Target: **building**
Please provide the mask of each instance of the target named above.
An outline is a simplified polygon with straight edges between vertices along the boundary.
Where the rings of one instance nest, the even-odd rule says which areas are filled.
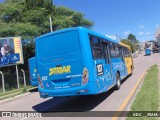
[[[160,47],[160,26],[155,33],[154,35],[155,39],[155,40],[157,43],[158,47]]]

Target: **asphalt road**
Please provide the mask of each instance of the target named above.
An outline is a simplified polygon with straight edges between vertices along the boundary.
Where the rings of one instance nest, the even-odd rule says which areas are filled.
[[[51,115],[55,111],[69,111],[67,112],[74,111],[84,111],[82,112],[91,111],[117,111],[122,105],[142,75],[146,70],[146,69],[155,64],[160,64],[160,55],[158,52],[157,54],[153,54],[150,56],[145,56],[142,54],[138,55],[138,57],[134,58],[134,67],[133,75],[125,79],[121,86],[120,90],[116,91],[112,88],[109,92],[98,95],[92,96],[71,97],[54,98],[50,98],[44,99],[39,97],[39,95],[38,90],[33,91],[30,93],[24,96],[8,101],[1,101],[0,104],[0,111],[39,111],[37,112],[44,111],[48,111]],[[56,117],[52,118],[40,118],[43,119],[47,119],[66,120],[71,120],[76,118],[73,117]],[[86,117],[88,118],[79,117],[75,119],[86,119],[84,120],[93,119],[91,120],[98,119],[107,119],[103,117],[99,118],[95,117]],[[32,118],[22,118],[22,120],[26,119],[27,120]],[[111,116],[110,118],[106,118],[108,119],[112,119]],[[127,108],[123,109],[126,110],[126,109]],[[17,119],[19,118],[14,118]]]

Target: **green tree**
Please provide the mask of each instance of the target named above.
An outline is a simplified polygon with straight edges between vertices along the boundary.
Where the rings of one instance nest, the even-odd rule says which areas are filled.
[[[40,0],[35,0],[34,2],[35,4],[29,8],[27,4],[30,4],[25,2],[27,2],[28,1],[20,0],[9,0],[2,4],[1,5],[0,10],[0,14],[2,22],[0,28],[0,36],[4,37],[5,36],[17,36],[21,35],[23,40],[24,39],[29,38],[33,38],[39,35],[49,32],[49,22],[48,17],[50,14],[52,9],[48,9],[48,7],[49,5],[44,2],[35,2]],[[43,5],[40,4],[44,3],[43,4]]]
[[[22,40],[32,40],[36,37],[46,33],[50,32],[50,28],[49,17],[53,18],[52,19],[52,22],[53,30],[57,30],[70,27],[74,27],[81,26],[85,27],[90,28],[93,26],[93,22],[89,21],[89,20],[84,18],[84,14],[81,13],[65,7],[57,7],[53,4],[53,0],[7,0],[3,3],[0,3],[0,37],[10,37],[21,36]],[[23,45],[24,64],[18,65],[19,70],[20,69],[24,69],[26,72],[28,69],[28,59],[34,56],[35,56],[35,50],[34,44],[36,43],[32,43],[27,45]],[[5,74],[5,76],[11,76],[10,78],[7,79],[11,86],[15,83],[16,83],[16,78],[13,78],[12,75],[16,76],[15,75],[15,72],[13,75],[13,71],[15,71],[15,66],[8,66],[10,67],[6,67],[0,68]]]
[[[94,23],[84,18],[84,14],[75,11],[63,6],[59,7],[56,7],[56,13],[54,17],[54,30],[57,30],[57,28],[61,29],[63,28],[72,27],[76,27],[80,26],[88,28],[92,28],[92,27]]]
[[[0,5],[0,37],[17,36],[22,36],[22,39],[27,39],[34,38],[37,36],[50,32],[49,16],[50,18],[50,15],[53,21],[53,30],[61,29],[71,27],[83,26],[84,27],[90,28],[93,26],[93,22],[89,21],[90,20],[85,19],[83,14],[70,9],[65,7],[58,7],[54,6],[52,0],[6,0],[6,2],[1,4]]]
[[[137,39],[136,39],[135,35],[131,34],[130,33],[127,39],[133,43],[137,43]]]
[[[35,44],[33,43],[29,43],[31,44],[23,45],[23,50],[24,64],[19,66],[21,67],[20,68],[24,69],[26,72],[28,69],[28,59],[35,56]]]
[[[133,54],[136,50],[137,49],[135,44],[130,41],[127,39],[122,39],[121,42],[131,47],[131,49]]]
[[[35,9],[44,8],[50,12],[52,12],[52,8],[53,4],[52,5],[52,0],[25,0],[25,4],[28,10],[29,9]]]
[[[46,33],[50,32],[50,28],[49,17],[51,17],[52,18],[53,30],[57,30],[70,27],[74,27],[81,26],[85,27],[90,28],[93,26],[93,22],[89,21],[89,20],[84,18],[84,14],[75,11],[69,8],[63,7],[57,7],[54,5],[52,0],[7,0],[3,3],[0,3],[0,37],[9,37],[13,36],[13,37],[17,36],[21,36],[22,40],[32,40],[36,37]],[[34,51],[34,47],[33,47],[29,45],[27,46],[23,46],[24,58],[24,60],[25,64],[26,64],[28,59],[33,56],[32,51]],[[25,66],[24,69],[26,65],[23,65]]]

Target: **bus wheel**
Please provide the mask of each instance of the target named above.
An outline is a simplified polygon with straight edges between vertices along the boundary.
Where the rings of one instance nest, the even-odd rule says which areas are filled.
[[[118,90],[120,89],[121,81],[120,80],[120,76],[117,72],[116,77],[116,84],[115,89]]]
[[[134,74],[133,73],[133,69],[131,64],[131,71],[130,75]]]

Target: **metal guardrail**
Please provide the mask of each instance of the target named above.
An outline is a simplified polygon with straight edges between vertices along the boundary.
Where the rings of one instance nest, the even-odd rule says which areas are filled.
[[[25,72],[22,68],[21,70],[23,73],[24,83],[24,87],[26,87],[26,83]]]
[[[5,88],[4,79],[4,75],[2,71],[0,71],[0,73],[2,76],[2,84],[3,92],[5,92]]]

